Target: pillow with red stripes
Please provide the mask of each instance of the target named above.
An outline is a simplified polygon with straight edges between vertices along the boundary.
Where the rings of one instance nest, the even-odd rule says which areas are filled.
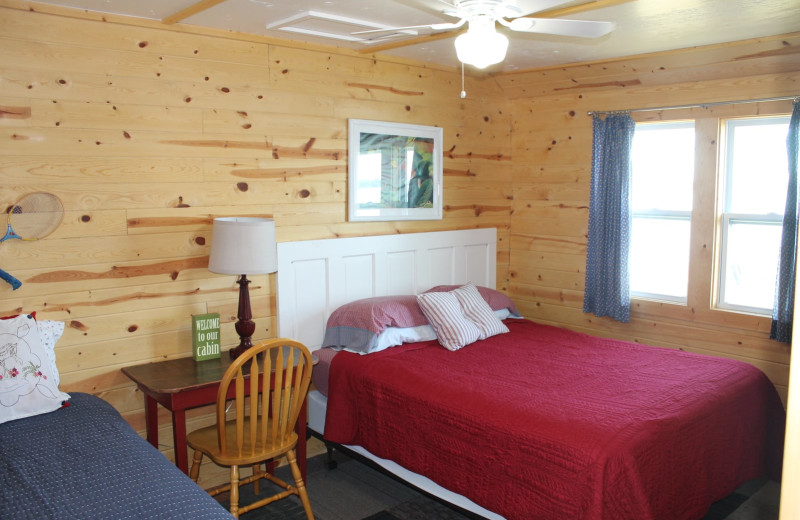
[[[480,340],[499,334],[509,332],[508,327],[499,319],[473,283],[469,282],[463,286],[451,291],[456,297],[466,318],[475,323],[481,332]]]
[[[500,291],[486,287],[476,285],[477,290],[493,311],[497,313],[500,311],[506,311],[501,319],[505,319],[505,317],[520,318],[521,316],[518,312],[514,303],[507,295]],[[449,292],[460,287],[459,285],[438,285],[424,292]]]
[[[431,292],[417,295],[417,301],[422,311],[436,332],[439,343],[449,350],[454,351],[480,339],[482,333],[478,326],[465,316],[458,299],[453,292]]]

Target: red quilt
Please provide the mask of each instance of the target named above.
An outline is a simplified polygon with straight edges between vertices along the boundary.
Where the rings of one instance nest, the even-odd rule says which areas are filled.
[[[361,445],[375,455],[392,460],[509,519],[620,520],[695,520],[703,516],[712,502],[731,494],[743,481],[765,475],[779,479],[785,414],[773,385],[761,371],[747,363],[589,336],[524,320],[506,320],[512,332],[492,337],[451,353],[434,342],[410,344],[363,356],[342,351],[332,360],[325,438],[336,443]]]

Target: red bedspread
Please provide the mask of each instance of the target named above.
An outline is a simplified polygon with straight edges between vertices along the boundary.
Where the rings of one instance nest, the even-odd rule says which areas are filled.
[[[776,479],[779,475],[785,414],[775,389],[763,373],[748,363],[593,337],[522,320],[506,320],[511,331],[451,352],[432,342],[404,345],[366,356],[342,352],[332,360],[325,438],[335,443],[361,445],[375,455],[393,460],[509,519],[691,520],[701,518],[712,502],[732,493],[741,482],[766,474]]]

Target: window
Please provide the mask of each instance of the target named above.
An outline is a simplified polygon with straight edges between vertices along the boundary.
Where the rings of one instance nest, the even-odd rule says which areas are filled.
[[[725,123],[724,169],[725,173],[723,205],[721,221],[719,284],[717,307],[771,315],[773,304],[788,175],[786,144],[789,118],[749,118],[729,120]]]
[[[715,118],[694,121],[637,123],[632,149],[630,283],[632,297],[716,309],[770,315],[772,311],[788,175],[786,144],[789,117],[748,117],[724,120]]]
[[[631,247],[629,259],[631,293],[635,296],[686,303],[688,279],[691,213],[693,200],[694,156],[695,135],[693,122],[640,124],[636,127],[632,149],[631,210],[632,218]]]

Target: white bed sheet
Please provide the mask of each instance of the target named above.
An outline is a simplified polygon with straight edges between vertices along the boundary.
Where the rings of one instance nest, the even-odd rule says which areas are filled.
[[[463,509],[480,515],[490,520],[503,520],[505,518],[476,504],[467,498],[444,488],[426,477],[408,470],[393,461],[375,456],[361,446],[353,445],[345,445],[346,448],[376,463],[391,473],[401,478],[410,484],[445,501]],[[308,427],[320,435],[324,434],[325,417],[328,398],[318,391],[313,390],[308,393]]]

